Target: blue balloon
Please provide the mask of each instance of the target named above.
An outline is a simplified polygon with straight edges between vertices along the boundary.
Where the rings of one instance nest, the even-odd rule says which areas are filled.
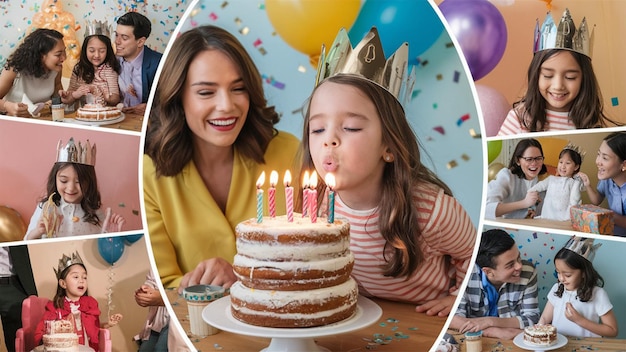
[[[431,47],[440,36],[443,30],[443,23],[427,0],[366,0],[361,9],[354,24],[348,34],[353,45],[359,42],[372,26],[376,26],[382,41],[385,55],[389,57],[405,42],[409,42],[409,65],[418,64],[417,57]]]
[[[144,234],[136,234],[132,235],[128,235],[124,236],[124,241],[128,243],[128,244],[132,244],[139,240],[143,235]]]
[[[120,259],[124,251],[124,243],[121,237],[110,237],[106,238],[98,238],[98,249],[99,253],[104,260],[111,265],[112,265]]]
[[[497,8],[487,0],[460,1],[456,0],[445,0],[438,6],[449,24],[451,31],[457,39],[475,82],[493,70],[504,54],[507,42],[507,31],[506,24],[502,15]]]

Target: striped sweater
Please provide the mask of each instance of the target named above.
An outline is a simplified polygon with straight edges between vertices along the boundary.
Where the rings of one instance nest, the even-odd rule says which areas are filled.
[[[545,131],[570,130],[577,129],[573,123],[569,118],[569,112],[557,112],[549,110],[545,110],[547,119],[547,125],[543,127]],[[511,135],[516,135],[522,133],[528,133],[529,131],[522,126],[518,117],[513,110],[510,110],[501,127],[498,133],[498,136]]]

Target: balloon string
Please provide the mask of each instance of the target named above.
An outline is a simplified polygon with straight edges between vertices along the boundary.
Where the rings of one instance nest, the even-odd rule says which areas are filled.
[[[546,3],[546,7],[549,13],[551,10],[552,6],[551,4],[552,0],[539,0],[544,2]]]

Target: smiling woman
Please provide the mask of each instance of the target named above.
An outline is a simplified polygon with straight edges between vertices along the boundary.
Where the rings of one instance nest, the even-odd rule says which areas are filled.
[[[295,159],[299,143],[293,135],[273,129],[279,118],[273,107],[267,106],[259,72],[240,42],[227,31],[215,26],[201,26],[188,31],[176,39],[163,66],[147,130],[143,172],[144,200],[149,233],[155,259],[162,282],[167,287],[185,287],[198,284],[210,284],[228,287],[236,281],[231,264],[236,252],[234,226],[241,221],[255,216],[256,193],[253,186],[259,174],[275,170],[280,174],[295,166]],[[276,191],[276,203],[279,213],[284,213],[284,192]]]

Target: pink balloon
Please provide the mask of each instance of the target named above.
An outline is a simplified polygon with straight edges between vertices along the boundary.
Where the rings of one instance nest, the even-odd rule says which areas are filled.
[[[488,137],[496,136],[511,107],[507,100],[500,92],[493,88],[488,86],[475,84],[479,101],[483,115],[483,120],[485,125],[486,135]]]

